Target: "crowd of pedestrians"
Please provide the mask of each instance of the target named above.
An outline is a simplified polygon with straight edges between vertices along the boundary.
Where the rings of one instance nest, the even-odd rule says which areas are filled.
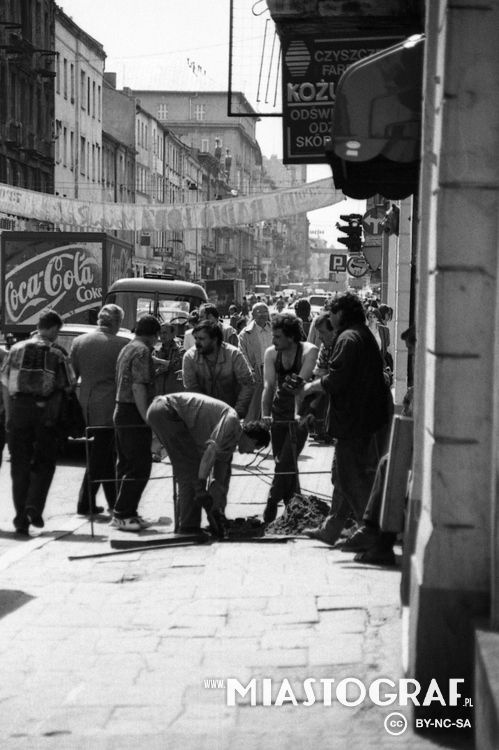
[[[293,310],[277,303],[272,313],[266,301],[256,300],[252,308],[231,306],[229,323],[222,320],[215,305],[207,303],[191,313],[183,340],[176,338],[173,324],[145,314],[137,321],[132,339],[119,334],[124,312],[116,305],[105,305],[99,312],[96,330],[76,337],[68,354],[56,342],[63,322],[54,311],[41,315],[35,335],[0,352],[3,397],[0,403],[0,449],[7,435],[10,454],[15,533],[28,535],[30,526],[43,527],[43,512],[57,460],[59,406],[79,380],[79,398],[89,438],[89,458],[75,508],[80,515],[104,513],[104,507],[96,502],[101,485],[112,525],[117,530],[139,532],[152,524],[139,513],[140,500],[149,479],[153,460],[160,460],[162,449],[169,457],[178,486],[177,525],[181,533],[199,532],[204,507],[212,534],[223,537],[233,453],[260,450],[270,444],[276,467],[262,519],[266,525],[275,519],[281,502],[285,505],[300,489],[297,461],[310,433],[331,445],[333,492],[330,513],[320,528],[306,530],[308,535],[333,546],[352,523],[362,537],[379,540],[379,532],[367,508],[386,454],[393,407],[390,387],[393,368],[388,323],[393,312],[387,306],[365,305],[352,293],[341,293],[330,299],[324,311],[312,320],[309,302],[300,299]]]

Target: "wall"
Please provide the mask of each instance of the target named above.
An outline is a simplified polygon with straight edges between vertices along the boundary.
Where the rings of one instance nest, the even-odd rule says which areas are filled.
[[[496,30],[499,26],[499,2],[485,4],[440,1],[428,4],[425,81],[423,160],[420,193],[420,239],[418,253],[417,328],[414,476],[411,506],[420,517],[411,569],[410,650],[410,671],[417,679],[464,677],[467,681],[465,695],[470,693],[473,658],[473,629],[476,616],[488,616],[490,599],[490,541],[491,499],[495,498],[495,454],[494,392],[498,389],[494,377],[499,197],[499,53]]]

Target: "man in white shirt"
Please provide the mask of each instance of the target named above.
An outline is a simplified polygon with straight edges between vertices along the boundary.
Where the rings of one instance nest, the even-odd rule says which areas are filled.
[[[268,306],[261,302],[255,304],[252,309],[252,320],[243,330],[239,336],[239,348],[248,362],[253,372],[255,380],[255,390],[246,417],[248,421],[259,419],[261,414],[261,402],[263,387],[263,363],[266,349],[272,345],[272,331]]]

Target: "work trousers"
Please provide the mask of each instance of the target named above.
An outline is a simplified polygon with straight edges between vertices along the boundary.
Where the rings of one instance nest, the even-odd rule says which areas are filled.
[[[109,509],[113,509],[116,502],[116,461],[115,432],[113,427],[102,427],[88,430],[88,437],[94,437],[89,444],[89,458],[88,465],[83,478],[79,493],[77,509],[79,513],[86,513],[95,508],[95,500],[101,483]]]
[[[18,528],[28,528],[27,512],[31,510],[37,515],[42,515],[51,483],[54,475],[58,451],[58,434],[55,424],[47,424],[45,405],[38,405],[34,397],[24,395],[11,398],[8,428],[8,443],[10,454],[13,501],[16,513],[13,524]]]
[[[201,520],[201,506],[196,497],[198,486],[198,475],[201,458],[193,440],[185,424],[173,410],[169,410],[160,399],[155,399],[148,412],[148,422],[166,450],[171,463],[174,476],[177,483],[178,491],[176,514],[176,526],[180,532],[196,530],[200,528]],[[212,474],[213,478],[212,485],[209,489],[213,500],[214,507],[223,512],[226,506],[227,494],[231,475],[230,462],[215,461]]]
[[[152,464],[151,448],[152,432],[142,418],[135,404],[127,403],[117,403],[113,418],[115,429],[117,456],[116,473],[118,485],[118,493],[113,513],[119,518],[129,518],[136,516],[139,503],[150,476]]]

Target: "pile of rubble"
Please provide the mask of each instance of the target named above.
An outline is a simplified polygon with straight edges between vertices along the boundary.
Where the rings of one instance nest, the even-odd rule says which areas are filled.
[[[330,505],[313,495],[305,496],[297,494],[293,496],[285,508],[283,514],[265,528],[265,535],[294,535],[302,533],[305,528],[315,528],[321,526],[329,511]]]

